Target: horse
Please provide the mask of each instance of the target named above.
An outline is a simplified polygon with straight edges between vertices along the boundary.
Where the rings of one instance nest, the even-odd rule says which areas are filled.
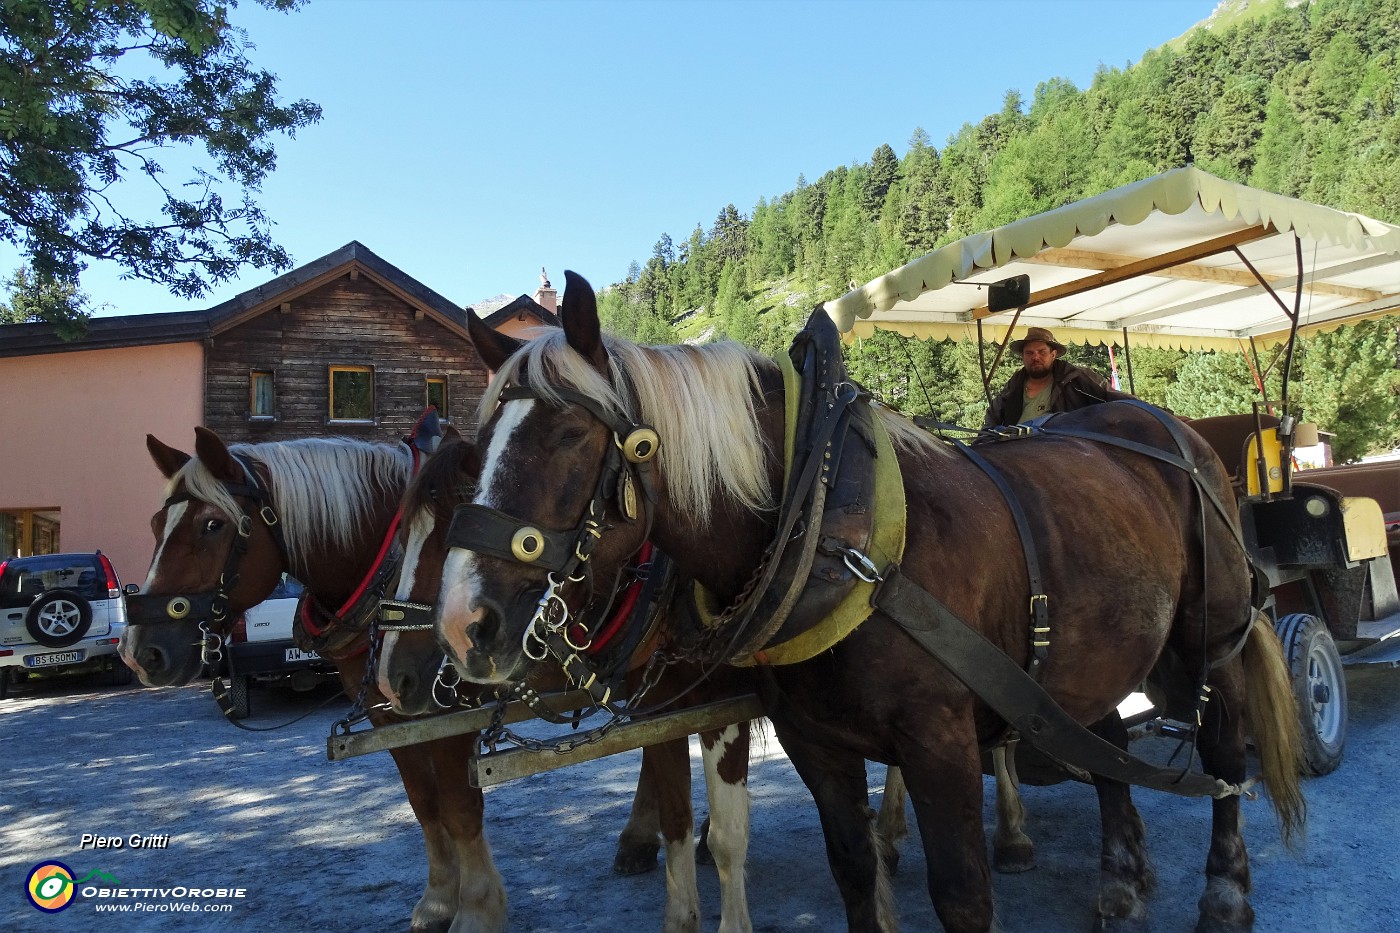
[[[383,591],[365,585],[383,565],[403,496],[412,475],[414,457],[409,446],[337,438],[316,438],[229,447],[212,431],[198,427],[194,457],[147,436],[148,451],[168,482],[166,502],[151,520],[157,547],[140,594],[129,598],[130,624],[120,646],[122,658],[148,686],[183,685],[199,673],[203,646],[227,635],[227,622],[267,596],[283,571],[305,583],[313,607],[341,607],[339,613],[300,614],[297,623],[325,656],[337,662],[345,695],[363,703],[374,726],[404,720],[386,710],[368,669],[372,645],[369,625]],[[475,737],[456,736],[390,750],[423,833],[429,866],[426,889],[411,912],[412,931],[499,930],[506,926],[506,892],[483,834],[483,794],[470,785],[467,769]],[[656,796],[645,769],[639,782],[635,821],[655,820],[646,809]],[[619,840],[619,859],[642,863],[648,852],[632,853],[645,831],[633,828]],[[182,618],[169,618],[171,602],[182,607]]]
[[[700,913],[695,873],[696,853],[690,797],[689,742],[683,738],[644,747],[643,766],[652,777],[645,785],[655,791],[654,799],[644,799],[640,787],[613,870],[630,875],[654,866],[660,836],[666,847],[667,905],[664,930],[697,930]],[[423,617],[438,594],[448,527],[455,507],[473,495],[480,464],[477,447],[460,439],[446,440],[410,485],[403,499],[404,560],[395,596],[384,608]],[[711,816],[706,837],[721,883],[721,932],[751,930],[744,884],[748,829],[748,747],[751,724],[744,722],[700,733]],[[379,690],[396,711],[416,714],[483,702],[480,689],[439,674],[453,671],[432,632],[412,623],[401,628],[383,621],[384,641],[377,666]],[[747,692],[748,685],[731,678],[705,682],[690,698],[692,702]],[[663,702],[673,684],[690,685],[688,678],[667,670],[647,692],[647,703]],[[540,665],[530,682],[537,691],[564,688],[564,678]],[[634,675],[642,672],[641,664],[654,650],[644,639],[632,664]]]
[[[993,929],[993,901],[982,821],[981,751],[1006,738],[1011,717],[1023,738],[1035,738],[1047,715],[1082,725],[1119,748],[1128,740],[1113,712],[1120,701],[1169,660],[1204,695],[1195,743],[1205,775],[1194,775],[1212,798],[1212,828],[1197,930],[1246,931],[1254,926],[1239,796],[1246,788],[1246,734],[1252,735],[1285,841],[1302,831],[1306,819],[1298,772],[1300,737],[1278,638],[1250,603],[1250,576],[1230,483],[1211,448],[1180,422],[1137,403],[1115,401],[1061,416],[1037,438],[988,445],[977,455],[997,476],[837,377],[813,408],[843,406],[866,427],[845,437],[843,450],[881,452],[904,500],[902,539],[863,551],[834,542],[781,507],[788,475],[784,403],[792,390],[779,364],[735,344],[646,347],[601,334],[594,292],[582,278],[569,272],[559,330],[521,345],[468,316],[472,343],[497,376],[482,401],[483,472],[474,501],[454,518],[507,535],[512,528],[586,545],[595,576],[602,578],[650,539],[698,583],[694,604],[711,606],[712,618],[679,631],[698,655],[758,666],[765,680],[765,712],[818,809],[828,857],[851,931],[891,930],[896,921],[865,802],[865,760],[901,767],[928,864],[928,892],[945,929],[955,933]],[[583,597],[570,579],[498,550],[454,546],[445,562],[436,625],[440,641],[464,676],[486,683],[509,683]],[[813,583],[777,581],[768,557],[804,537],[842,557],[850,575],[822,566],[836,581],[871,600],[845,627],[781,664],[771,631],[732,627],[772,594],[801,606]],[[1121,774],[1107,766],[1093,776],[1104,828],[1096,922],[1106,929],[1140,919],[1153,882],[1142,825]],[[946,631],[965,632],[977,655],[1034,682],[1053,708],[1025,718],[991,705],[1000,685],[970,687],[978,673],[931,655],[930,640]],[[828,435],[798,479],[819,492],[833,435]],[[644,516],[628,521],[617,486],[641,485]],[[1035,575],[1017,549],[1023,526],[1039,557]],[[1030,627],[1052,605],[1054,624],[1043,636]],[[999,482],[1014,490],[1020,509],[1010,508]],[[857,500],[851,519],[879,503]]]

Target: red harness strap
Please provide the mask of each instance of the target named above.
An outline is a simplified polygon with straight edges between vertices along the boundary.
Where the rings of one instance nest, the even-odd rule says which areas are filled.
[[[625,589],[618,607],[611,618],[600,630],[587,650],[590,655],[602,651],[623,627],[633,611],[646,581],[645,576],[639,576]],[[651,560],[653,549],[652,543],[647,539],[638,553],[637,566],[643,566]]]
[[[311,611],[312,600],[304,600],[301,606],[302,625],[313,637],[320,638],[335,624],[344,620],[356,606],[378,574],[393,545],[402,517],[401,507],[392,519],[373,563],[360,583],[337,612],[331,617],[328,625],[323,627],[314,622]],[[413,459],[412,475],[416,475],[420,467],[421,453],[415,448],[410,446]],[[344,658],[354,657],[365,652],[369,646],[368,641]]]

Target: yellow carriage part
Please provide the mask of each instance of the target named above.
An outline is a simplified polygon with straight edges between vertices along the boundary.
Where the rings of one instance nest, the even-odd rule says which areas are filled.
[[[1267,484],[1267,492],[1280,494],[1283,490],[1282,457],[1282,447],[1275,427],[1268,427],[1257,433],[1251,433],[1246,444],[1244,459],[1244,477],[1247,495],[1252,496],[1261,495],[1264,491],[1261,487],[1261,473],[1259,463],[1262,456]]]
[[[1355,562],[1388,555],[1388,548],[1384,516],[1378,501],[1364,497],[1343,497],[1340,501],[1348,560]]]

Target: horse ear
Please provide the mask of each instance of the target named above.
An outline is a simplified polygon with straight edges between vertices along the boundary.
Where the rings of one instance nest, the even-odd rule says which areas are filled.
[[[460,441],[464,440],[463,436],[452,424],[448,424],[443,428],[442,439],[442,443],[448,442],[449,440]]]
[[[575,273],[565,270],[566,286],[560,316],[568,345],[594,364],[600,370],[606,371],[607,355],[602,340],[595,293],[587,281]]]
[[[233,458],[224,442],[216,433],[206,428],[197,426],[195,430],[196,434],[196,454],[204,465],[219,479],[228,482],[241,482],[245,479],[243,469]]]
[[[522,346],[524,342],[495,330],[478,317],[470,307],[466,309],[468,331],[472,343],[481,359],[492,372],[498,371],[508,358]]]
[[[164,476],[168,479],[172,478],[190,459],[190,455],[164,444],[152,435],[147,433],[146,440],[146,447],[157,467]]]

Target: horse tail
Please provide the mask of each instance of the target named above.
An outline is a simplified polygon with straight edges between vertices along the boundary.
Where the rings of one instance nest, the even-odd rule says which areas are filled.
[[[1300,777],[1304,760],[1299,720],[1289,672],[1280,641],[1266,615],[1257,613],[1251,627],[1248,642],[1242,655],[1246,690],[1246,725],[1253,738],[1261,763],[1263,780],[1280,822],[1283,842],[1291,848],[1296,834],[1305,831],[1306,803],[1302,793]]]

